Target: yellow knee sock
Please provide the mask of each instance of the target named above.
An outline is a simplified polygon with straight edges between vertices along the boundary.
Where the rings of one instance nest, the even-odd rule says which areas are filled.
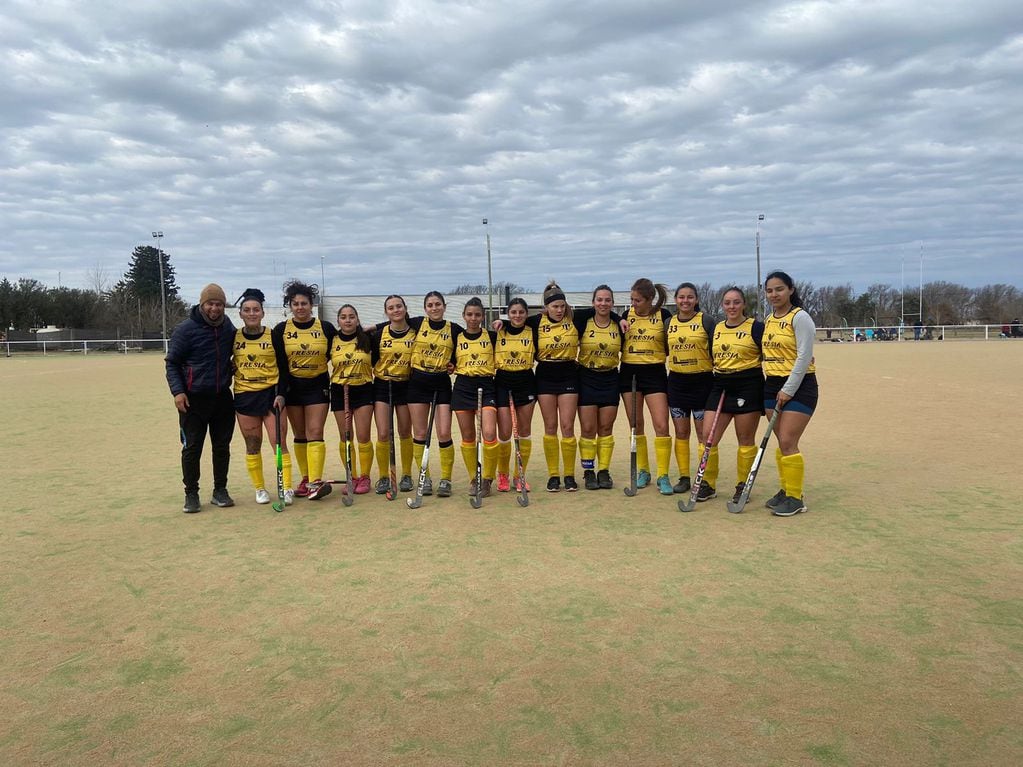
[[[309,469],[309,477],[311,481],[320,481],[323,477],[323,471],[326,455],[326,450],[325,443],[321,440],[317,441],[309,441],[307,444],[307,454]]]
[[[411,475],[412,464],[414,455],[413,440],[412,436],[399,439],[400,449],[401,471],[402,476]]]
[[[282,464],[283,484],[285,489],[292,489],[292,461],[290,453],[283,453],[281,462]]]
[[[372,441],[364,443],[358,443],[359,469],[360,469],[359,476],[364,476],[368,477],[370,474],[374,451]]]
[[[346,442],[342,439],[338,446],[338,450],[341,466],[346,468],[346,462],[347,458],[346,453]],[[354,478],[357,475],[356,466],[347,466],[348,473]]]
[[[293,445],[293,451],[300,473],[302,477],[309,477],[307,453],[307,441],[295,439]]]
[[[375,443],[376,449],[376,458],[378,466],[378,472],[381,478],[389,477],[390,449],[390,442],[378,441]]]
[[[705,470],[703,477],[703,481],[711,487],[715,489],[719,471],[719,458],[717,445],[715,445],[710,450]],[[701,461],[702,455],[706,448],[705,446],[701,446]]]
[[[559,469],[560,449],[558,437],[555,435],[547,435],[545,434],[543,438],[543,448],[549,476],[559,476]]]
[[[649,473],[649,458],[647,450],[647,440],[646,435],[636,435],[637,455],[637,470],[646,471]]]
[[[737,470],[737,484],[745,483],[747,479],[757,452],[757,446],[739,446],[737,450],[737,458],[736,462]]]
[[[460,447],[461,454],[469,476],[471,478],[475,476],[476,464],[476,446],[475,442],[470,442],[462,441]]]
[[[452,440],[445,442],[439,443],[439,450],[441,469],[441,479],[451,481],[452,473],[455,457],[455,453]]]
[[[679,472],[679,476],[691,476],[690,453],[690,447],[689,440],[676,438],[674,441],[674,452]]]
[[[500,444],[497,440],[490,442],[485,442],[483,449],[483,467],[482,474],[484,479],[494,479],[495,475],[495,470],[499,456]]]
[[[575,462],[577,450],[577,439],[574,437],[562,438],[560,443],[564,469],[567,476],[574,476],[575,470]]]
[[[805,470],[805,464],[801,452],[781,457],[781,463],[784,474],[783,487],[787,495],[794,498],[802,499],[803,495],[803,486]]]
[[[613,454],[615,441],[613,436],[597,437],[598,466],[598,470],[605,470],[609,469],[610,464]]]
[[[668,475],[670,471],[670,464],[672,448],[672,438],[669,436],[655,436],[654,440],[655,446],[656,470],[657,468],[656,476],[659,477]]]
[[[523,471],[528,466],[530,455],[531,457],[532,441],[530,437],[526,437],[524,438],[520,438],[519,443],[519,448],[523,467]]]
[[[247,470],[255,490],[265,490],[265,485],[262,458],[262,454],[246,454],[245,459]]]
[[[583,470],[595,470],[595,461],[597,450],[597,443],[596,439],[583,437],[578,440],[581,463]]]
[[[423,471],[423,457],[425,449],[425,442],[414,441],[413,450],[415,464],[419,467],[420,471]],[[427,465],[425,468],[427,476],[429,474],[429,468]]]
[[[497,451],[497,472],[500,474],[509,474],[512,449],[512,443],[509,441],[499,441]]]

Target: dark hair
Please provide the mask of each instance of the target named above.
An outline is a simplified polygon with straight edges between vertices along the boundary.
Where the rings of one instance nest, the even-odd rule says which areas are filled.
[[[786,286],[792,290],[790,301],[791,305],[795,307],[802,307],[803,303],[793,279],[785,272],[780,270],[776,270],[769,273],[765,279],[764,284],[765,290],[768,281],[773,278],[781,280]]]
[[[283,287],[284,293],[284,306],[288,307],[296,296],[301,295],[307,297],[312,305],[316,305],[319,295],[319,289],[317,285],[313,284],[306,284],[297,279],[285,283]]]
[[[262,306],[265,302],[265,296],[263,292],[257,288],[247,288],[238,300],[237,305],[240,306],[247,301],[251,300],[255,300]]]
[[[443,295],[438,291],[429,291],[424,297],[424,309],[428,299],[431,297],[436,297],[440,299],[442,303],[446,308],[446,301]]]
[[[722,293],[722,302],[725,295],[729,292],[737,291],[742,299],[744,306],[747,302],[746,297],[742,289],[735,285],[732,285],[724,290]]]
[[[465,310],[471,306],[480,308],[485,314],[485,309],[480,298],[478,297],[472,297],[466,301],[463,307],[463,315],[464,317]]]
[[[697,298],[695,306],[695,311],[699,312],[701,309],[699,302],[699,293],[695,284],[686,281],[679,284],[674,291],[674,295],[677,299],[678,292],[682,289],[687,288],[693,291]]]
[[[407,304],[405,300],[402,296],[395,294],[391,294],[386,297],[384,303],[384,307],[386,312],[386,307],[388,302],[392,299],[397,299],[401,301],[402,305],[405,308],[407,316],[408,311],[407,308]]]
[[[667,298],[667,287],[662,284],[656,284],[646,278],[640,278],[635,281],[630,290],[638,293],[646,299],[653,302],[652,311],[655,315],[662,308]]]
[[[562,300],[566,302],[566,312],[563,321],[572,319],[572,307],[568,303],[563,290],[556,282],[552,280],[548,283],[543,292],[543,299],[544,307],[543,314],[550,320],[547,310],[548,304],[558,300]]]
[[[612,289],[606,284],[599,284],[593,291],[591,297],[591,303],[596,298],[596,293],[602,290],[605,290],[611,293],[612,298],[612,302],[614,302],[614,294]]]
[[[520,297],[515,297],[510,300],[507,309],[514,305],[521,305],[526,311],[528,316],[529,307],[527,303],[524,298]]]
[[[339,307],[337,314],[339,329],[340,333],[340,313],[345,309],[350,309],[356,314],[356,329],[355,333],[356,343],[356,347],[361,351],[366,352],[370,352],[372,348],[369,337],[362,327],[357,309],[352,305],[347,303]]]

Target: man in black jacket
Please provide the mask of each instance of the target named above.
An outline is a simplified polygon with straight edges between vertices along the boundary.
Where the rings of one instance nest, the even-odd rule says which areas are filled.
[[[207,428],[210,434],[214,480],[211,504],[225,508],[234,505],[227,488],[231,441],[235,422],[233,399],[230,388],[232,380],[232,357],[235,329],[232,322],[224,314],[226,299],[223,289],[215,284],[208,284],[202,291],[198,305],[193,307],[188,318],[177,326],[171,336],[165,361],[167,381],[178,412],[182,445],[181,459],[185,497],[183,512],[192,514],[201,510],[199,495],[200,464]]]

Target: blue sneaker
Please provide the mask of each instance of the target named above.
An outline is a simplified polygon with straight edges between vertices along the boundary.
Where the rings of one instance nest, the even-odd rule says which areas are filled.
[[[639,470],[637,474],[637,479],[636,483],[638,488],[643,488],[649,485],[651,481],[651,475],[649,471],[644,469],[645,470]]]
[[[674,491],[673,487],[667,475],[662,475],[657,479],[657,484],[660,494],[665,495],[673,495]]]

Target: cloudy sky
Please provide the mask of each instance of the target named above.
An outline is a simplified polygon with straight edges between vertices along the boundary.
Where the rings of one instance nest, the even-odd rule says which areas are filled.
[[[882,281],[916,283],[922,248],[925,280],[1023,283],[1023,205],[1023,15],[1018,0],[851,0],[836,2],[661,0],[576,1],[280,0],[79,1],[4,0],[0,13],[0,275],[88,288],[99,270],[116,280],[134,248],[160,229],[186,299],[212,278],[235,295],[250,284],[272,292],[289,275],[320,282],[322,256],[328,293],[416,292],[487,280],[484,217],[489,219],[495,280],[512,280],[536,290],[554,276],[567,289],[588,289],[601,280],[626,287],[638,275],[661,281],[754,281],[756,221],[761,212],[761,263],[819,283]]]

